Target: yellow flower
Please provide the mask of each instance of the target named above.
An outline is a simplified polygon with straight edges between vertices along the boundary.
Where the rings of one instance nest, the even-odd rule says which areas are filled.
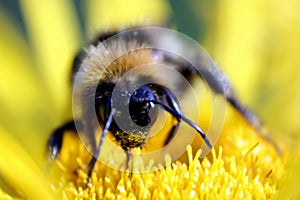
[[[211,155],[200,161],[199,158],[201,150],[199,150],[193,154],[191,145],[187,149],[188,162],[177,161],[171,164],[171,158],[167,157],[165,161],[166,167],[159,170],[150,172],[152,168],[150,164],[143,163],[139,156],[139,152],[135,152],[134,164],[134,170],[150,171],[147,173],[135,173],[131,174],[127,171],[123,172],[108,167],[99,162],[97,163],[95,171],[92,176],[91,183],[87,184],[87,175],[84,171],[84,165],[89,159],[89,155],[78,139],[74,139],[71,135],[67,136],[67,140],[64,144],[70,146],[63,152],[61,162],[57,167],[64,171],[59,182],[55,187],[56,192],[67,199],[153,199],[261,199],[267,199],[274,196],[278,191],[278,179],[284,175],[284,159],[277,156],[276,152],[268,143],[257,136],[256,134],[241,118],[237,117],[237,121],[242,125],[232,125],[233,121],[226,125],[223,135],[218,145],[216,146],[217,150],[213,150]],[[231,112],[230,117],[235,116]],[[79,155],[75,159],[74,155]]]
[[[188,149],[186,154],[176,161],[166,157],[166,167],[156,171],[151,163],[142,163],[137,150],[134,160],[135,169],[145,168],[150,173],[129,173],[112,169],[100,163],[97,163],[90,183],[86,184],[87,178],[84,168],[90,157],[78,139],[67,134],[60,159],[51,164],[46,158],[46,142],[52,129],[71,117],[69,79],[69,68],[75,53],[82,43],[78,24],[76,20],[75,6],[68,1],[52,1],[46,2],[35,0],[31,1],[19,1],[26,29],[26,40],[19,29],[0,5],[0,24],[2,28],[0,35],[0,64],[1,68],[0,79],[0,134],[1,138],[0,153],[0,199],[99,199],[103,198],[112,199],[167,199],[267,199],[272,197],[285,198],[289,196],[295,198],[299,197],[296,180],[299,170],[293,167],[299,166],[299,140],[293,143],[286,139],[280,145],[285,153],[280,158],[269,143],[258,136],[255,132],[232,108],[228,107],[224,128],[220,139],[212,153],[202,160],[198,159],[201,152],[198,148],[200,144],[197,138]],[[281,4],[277,1],[272,9],[265,11],[271,4],[252,1],[244,4],[227,0],[209,6],[220,17],[207,36],[206,43],[209,50],[221,64],[227,69],[243,98],[249,102],[247,94],[255,94],[256,85],[250,85],[250,78],[256,77],[258,84],[263,84],[264,76],[260,79],[259,73],[266,74],[261,68],[265,63],[266,56],[256,57],[257,47],[253,45],[253,34],[260,34],[259,27],[252,33],[248,24],[262,27],[272,22],[270,18],[280,16],[275,13],[276,8],[290,20],[299,20],[291,12],[299,5],[298,1],[280,10]],[[91,1],[80,2],[86,10],[81,13],[86,13],[85,29],[92,33],[101,29],[139,22],[147,23],[149,19],[153,24],[166,20],[170,10],[166,1],[139,1],[135,0],[125,1],[116,0],[104,1]],[[275,57],[282,51],[274,53],[272,62],[280,61],[280,65],[287,66],[299,62],[297,58],[297,44],[292,44],[293,40],[300,32],[299,28],[281,24],[280,19],[276,21],[282,26],[271,24],[276,28],[284,30],[294,27],[293,33],[289,39],[289,44],[295,45],[293,50],[279,58]],[[300,108],[297,103],[300,97],[298,93],[284,92],[288,99],[294,98],[287,104],[292,108],[279,109],[281,114],[269,120],[272,125],[289,115],[289,111]],[[286,130],[293,131],[288,137],[299,130],[299,124],[295,123],[298,115],[277,125],[281,129],[286,123],[290,125]],[[278,111],[279,101],[274,106],[258,107],[267,116],[271,109]],[[208,126],[210,110],[204,110],[203,127]],[[249,78],[240,66],[253,67]],[[290,151],[289,142],[297,149],[292,157],[286,152]],[[197,2],[191,6],[197,11],[202,9],[203,13],[209,16]],[[255,10],[257,5],[260,9],[252,16],[251,11]],[[284,42],[280,41],[280,48],[284,47]],[[268,17],[267,20],[260,20],[262,16]],[[285,167],[288,160],[293,160],[289,164]],[[244,30],[248,35],[239,33]],[[261,99],[263,94],[256,93]],[[215,45],[209,42],[215,39]],[[284,72],[280,68],[278,74]],[[282,39],[279,35],[274,38]]]

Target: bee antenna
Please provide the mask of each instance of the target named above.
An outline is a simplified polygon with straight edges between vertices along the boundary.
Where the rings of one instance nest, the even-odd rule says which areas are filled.
[[[209,148],[212,149],[212,145],[204,132],[199,126],[192,121],[190,120],[182,114],[166,105],[159,101],[155,100],[151,100],[149,101],[155,104],[159,105],[165,110],[171,114],[179,120],[182,120],[195,129],[201,136]]]

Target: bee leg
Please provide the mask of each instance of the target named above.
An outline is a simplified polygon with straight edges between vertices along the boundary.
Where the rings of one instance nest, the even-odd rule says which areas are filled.
[[[211,150],[213,147],[205,133],[199,126],[181,114],[179,106],[177,102],[170,92],[166,89],[164,89],[164,94],[166,95],[166,99],[169,106],[168,106],[161,102],[156,100],[156,99],[151,100],[152,103],[157,104],[161,106],[168,112],[172,114],[178,121],[179,124],[181,120],[185,122],[193,128],[200,134],[204,141]],[[173,135],[177,132],[172,131],[174,132],[171,131],[168,136],[167,141],[172,139]]]
[[[132,160],[133,156],[133,152],[132,149],[127,149],[125,150],[124,150],[126,154],[126,163],[125,168],[126,166],[125,170],[127,170],[128,168],[130,172],[130,176],[132,175],[132,171],[133,167],[132,165],[132,169],[129,169],[130,168],[129,163],[129,162],[134,160]]]
[[[172,95],[168,90],[164,90],[166,97],[167,104],[173,109],[179,113],[181,113],[180,108],[177,102]],[[178,118],[176,118],[177,122],[176,125],[173,125],[167,136],[167,137],[164,143],[165,146],[172,140],[174,136],[177,132],[180,126],[181,120]]]
[[[261,131],[262,127],[262,123],[261,122],[256,115],[249,110],[244,106],[235,98],[231,97],[227,97],[227,101],[239,112],[240,112],[242,116],[246,119],[248,123],[258,131]]]
[[[165,146],[170,143],[170,142],[173,138],[176,133],[177,133],[178,129],[180,126],[180,121],[179,121],[175,124],[177,125],[173,125],[167,136],[166,140],[165,138],[164,146]]]
[[[99,143],[95,151],[92,159],[89,164],[88,177],[90,179],[93,169],[100,154],[100,151],[103,144],[105,138],[108,132],[113,119],[114,109],[110,112],[110,113],[106,122],[101,136],[100,139]]]
[[[72,131],[72,133],[76,133],[77,135],[77,131],[76,127],[80,129],[82,129],[82,124],[81,120],[75,120],[77,121],[71,120],[73,121],[70,121],[58,128],[53,132],[48,141],[48,145],[50,157],[53,160],[57,158],[59,153],[60,153],[61,147],[62,149],[63,136],[66,131]],[[75,127],[75,122],[78,125],[76,126]]]
[[[227,97],[227,101],[243,116],[246,120],[256,131],[259,136],[269,142],[269,143],[276,151],[279,156],[280,154],[281,156],[282,152],[280,148],[276,143],[276,142],[269,137],[269,133],[266,133],[262,123],[258,117],[244,106],[235,98],[231,97]]]

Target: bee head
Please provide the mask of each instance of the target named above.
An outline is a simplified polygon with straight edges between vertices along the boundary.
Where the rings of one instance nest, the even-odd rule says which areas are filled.
[[[153,93],[151,89],[148,85],[144,85],[140,87],[135,91],[134,91],[130,98],[129,103],[129,109],[130,115],[132,119],[137,125],[142,126],[146,126],[150,124],[151,122],[151,118],[149,115],[150,109],[154,107],[154,105],[151,101],[155,98]]]

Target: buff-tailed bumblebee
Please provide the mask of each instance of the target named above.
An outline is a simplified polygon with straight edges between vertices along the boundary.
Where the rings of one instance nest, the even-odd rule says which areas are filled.
[[[49,140],[50,153],[52,158],[56,158],[62,147],[63,134],[67,130],[80,131],[85,133],[90,140],[93,151],[93,157],[88,166],[88,176],[90,177],[101,150],[106,134],[111,133],[127,155],[127,165],[130,157],[129,151],[134,148],[142,148],[149,138],[149,133],[158,116],[157,107],[172,115],[176,122],[169,128],[164,144],[168,145],[178,130],[181,122],[186,123],[200,134],[208,148],[212,148],[213,144],[202,129],[194,122],[182,113],[178,98],[174,91],[184,94],[186,89],[184,82],[175,75],[170,74],[163,66],[168,66],[190,82],[196,77],[201,76],[213,92],[225,98],[232,106],[237,109],[251,125],[259,131],[261,124],[257,117],[240,103],[235,96],[227,76],[212,62],[207,62],[200,53],[187,46],[173,34],[169,35],[170,30],[158,28],[140,28],[136,29],[102,34],[89,44],[75,57],[72,72],[73,91],[77,96],[80,102],[80,113],[71,121],[56,129],[51,136]],[[102,129],[102,134],[96,142],[95,130],[99,125]],[[181,56],[179,52],[184,52],[190,59]],[[138,70],[138,66],[146,66],[142,70]]]

